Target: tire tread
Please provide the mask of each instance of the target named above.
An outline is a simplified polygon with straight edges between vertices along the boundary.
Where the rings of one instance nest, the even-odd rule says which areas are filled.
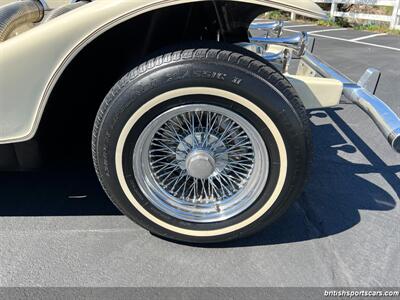
[[[234,64],[255,73],[259,76],[273,85],[282,93],[292,106],[296,112],[303,127],[305,135],[305,141],[307,149],[307,176],[303,179],[305,184],[310,168],[312,153],[312,147],[311,132],[309,124],[309,119],[305,107],[291,84],[276,68],[266,61],[261,58],[257,59],[242,53],[232,51],[210,48],[198,48],[194,49],[186,49],[167,53],[151,59],[135,68],[128,73],[119,81],[115,85],[106,96],[98,111],[93,129],[92,138],[92,154],[95,170],[101,184],[104,190],[114,204],[123,214],[128,214],[113,198],[104,183],[104,176],[100,171],[100,159],[98,149],[99,134],[109,110],[117,96],[127,89],[132,81],[134,81],[143,74],[151,70],[167,64],[176,63],[186,60],[194,59],[197,60],[215,60],[219,62]]]

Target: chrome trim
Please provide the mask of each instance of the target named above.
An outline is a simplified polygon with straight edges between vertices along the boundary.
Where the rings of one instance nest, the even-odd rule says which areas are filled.
[[[381,73],[379,70],[372,68],[368,68],[361,77],[357,83],[359,86],[364,88],[373,94],[375,94],[381,75]]]
[[[283,61],[285,55],[284,50],[281,51],[276,53],[272,52],[268,52],[265,48],[266,47],[255,43],[251,43],[243,42],[241,43],[236,43],[236,45],[246,49],[257,54],[262,57],[266,60],[272,62],[279,61],[277,62],[282,62],[282,59]]]
[[[35,0],[41,3],[39,4],[43,5],[42,6],[44,10],[44,11],[48,11],[50,9],[46,1],[44,0]]]
[[[321,76],[327,78],[333,78],[341,82],[345,85],[349,85],[354,84],[354,82],[346,76],[337,71],[327,64],[312,54],[307,51],[302,57],[302,59],[308,66],[314,70]]]
[[[268,34],[272,32],[278,37],[280,37],[282,33],[283,29],[284,23],[283,21],[275,21],[277,22],[265,23],[259,23],[261,24],[254,23],[249,26],[249,30],[267,30],[267,36],[265,37],[268,37]]]
[[[79,1],[77,0],[75,1],[71,1],[71,3],[61,6],[52,10],[47,14],[43,20],[43,24],[44,23],[48,22],[56,18],[80,7],[84,5],[89,3],[89,1],[83,0]]]
[[[368,91],[366,85],[362,86],[364,82],[368,82],[368,74],[364,74],[358,84],[354,83],[351,79],[337,71],[326,63],[307,51],[302,57],[302,61],[321,76],[327,78],[333,78],[343,83],[343,95],[353,103],[365,111],[378,127],[391,146],[396,152],[400,153],[400,119],[394,111],[384,102],[373,94],[373,91]],[[365,72],[371,73],[371,69]],[[374,77],[377,78],[376,71]]]
[[[275,61],[282,62],[285,56],[285,51],[280,51],[282,52],[274,53],[270,53],[266,52],[262,57],[266,60],[273,62]]]
[[[297,56],[301,56],[304,54],[306,47],[308,43],[308,37],[307,33],[303,32],[300,32],[295,34],[288,37],[249,37],[250,42],[263,44],[263,45],[267,46],[269,44],[274,44],[284,46],[288,48],[294,49]]]

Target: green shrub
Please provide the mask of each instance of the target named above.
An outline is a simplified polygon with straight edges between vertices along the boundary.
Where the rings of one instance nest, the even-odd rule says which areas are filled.
[[[290,13],[278,10],[275,10],[268,12],[264,14],[264,18],[270,19],[273,20],[289,20],[290,18]]]
[[[380,33],[387,33],[396,35],[400,35],[400,30],[390,29],[387,25],[377,24],[354,24],[352,27],[357,30],[362,30],[375,32]]]
[[[330,18],[329,20],[320,20],[316,23],[321,26],[336,27],[349,27],[352,25],[344,18],[337,18],[334,20]]]
[[[316,23],[321,26],[334,27],[350,27],[356,30],[362,30],[375,32],[380,33],[385,33],[397,35],[400,35],[400,30],[398,30],[390,29],[387,25],[383,24],[365,24],[349,23],[347,19],[341,18],[336,18],[336,20],[330,19],[326,21],[321,20]]]

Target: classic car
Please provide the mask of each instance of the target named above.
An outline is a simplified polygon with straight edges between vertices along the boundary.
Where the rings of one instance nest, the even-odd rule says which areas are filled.
[[[311,135],[307,110],[330,107],[339,104],[343,96],[362,109],[375,123],[394,150],[400,153],[400,119],[382,100],[374,95],[380,73],[370,67],[357,84],[312,54],[313,40],[305,33],[283,34],[284,22],[253,23],[254,19],[262,13],[278,9],[317,19],[327,18],[320,7],[310,0],[111,0],[75,1],[51,10],[44,0],[21,0],[0,7],[0,143],[9,150],[22,169],[32,167],[43,140],[53,145],[51,154],[56,157],[67,144],[73,152],[86,151],[91,145],[95,170],[103,188],[115,205],[131,219],[157,236],[182,242],[207,243],[228,241],[253,234],[281,216],[302,191],[306,181],[312,155]],[[290,62],[296,62],[297,70],[289,72]],[[251,35],[258,30],[262,35]]]

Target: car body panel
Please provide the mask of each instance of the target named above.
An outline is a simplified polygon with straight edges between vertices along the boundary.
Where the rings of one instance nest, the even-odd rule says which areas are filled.
[[[76,10],[30,30],[0,44],[0,144],[25,141],[31,139],[36,133],[44,109],[51,92],[62,72],[78,53],[95,38],[116,25],[146,12],[169,6],[200,1],[202,0],[143,0],[137,1],[115,0],[96,0]],[[325,16],[322,10],[310,0],[237,0],[242,2],[292,11],[304,15],[316,18],[321,18]]]
[[[323,107],[329,107],[338,105],[340,101],[343,90],[343,84],[339,81],[335,79],[329,78],[322,78],[298,75],[293,75],[285,74],[286,77],[296,90],[304,105],[306,109],[315,109]]]

